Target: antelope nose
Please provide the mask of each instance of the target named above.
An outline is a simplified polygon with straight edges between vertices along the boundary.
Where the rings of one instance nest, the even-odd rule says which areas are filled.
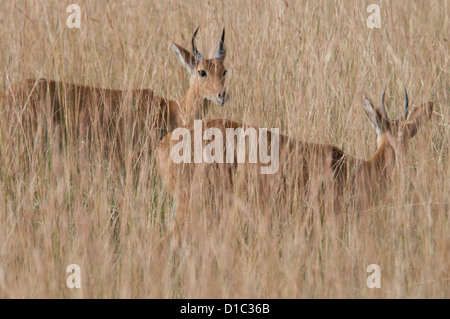
[[[226,90],[223,91],[218,93],[218,99],[222,100],[224,99],[226,94]]]

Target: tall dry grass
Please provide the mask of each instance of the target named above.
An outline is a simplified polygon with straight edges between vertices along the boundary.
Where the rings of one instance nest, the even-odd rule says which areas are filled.
[[[224,117],[263,127],[278,127],[285,133],[300,140],[332,144],[357,157],[368,158],[375,150],[375,132],[363,113],[361,96],[364,91],[378,102],[384,87],[388,87],[391,116],[399,114],[403,103],[402,88],[407,87],[413,105],[434,100],[435,110],[432,122],[425,126],[411,142],[408,155],[399,167],[383,200],[373,204],[369,211],[356,212],[348,195],[344,212],[337,215],[329,213],[330,202],[325,198],[313,198],[307,201],[292,193],[287,201],[261,201],[251,183],[246,193],[222,194],[220,183],[209,185],[198,183],[193,186],[189,224],[174,237],[163,237],[174,215],[173,201],[161,183],[152,154],[144,152],[139,171],[128,162],[123,171],[117,170],[113,159],[94,152],[87,158],[68,145],[60,150],[39,137],[28,153],[27,170],[16,169],[24,147],[19,130],[5,137],[7,107],[0,103],[0,297],[120,298],[125,297],[173,298],[232,298],[299,298],[450,297],[449,259],[450,149],[450,76],[449,57],[450,1],[381,1],[381,29],[366,28],[368,1],[235,1],[199,3],[195,1],[133,1],[127,4],[103,1],[77,1],[82,9],[82,29],[66,29],[66,7],[71,1],[14,1],[2,2],[0,13],[0,50],[1,88],[28,77],[43,77],[103,87],[126,89],[137,87],[151,88],[165,97],[181,98],[188,86],[188,77],[168,47],[171,40],[188,47],[192,31],[200,24],[198,46],[205,54],[215,49],[222,27],[226,27],[228,90],[233,96],[224,108],[212,107],[208,117]],[[67,289],[66,266],[77,263],[82,269],[82,289]],[[366,267],[377,263],[381,268],[381,289],[368,289]]]

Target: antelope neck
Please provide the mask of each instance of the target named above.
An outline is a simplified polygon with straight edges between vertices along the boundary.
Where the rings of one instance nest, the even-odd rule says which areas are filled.
[[[390,143],[386,133],[382,133],[378,140],[378,147],[376,151],[369,161],[373,163],[377,166],[381,168],[384,168],[388,163],[390,156],[394,156],[394,161],[395,159],[395,152],[391,144]]]
[[[184,98],[178,103],[182,114],[183,114],[183,125],[189,124],[195,119],[201,117],[204,106],[206,102],[204,98],[200,97],[196,89],[192,87],[190,87]]]

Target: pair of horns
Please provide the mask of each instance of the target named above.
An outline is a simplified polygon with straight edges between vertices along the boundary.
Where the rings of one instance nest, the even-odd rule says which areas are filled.
[[[408,115],[408,108],[409,104],[407,92],[406,88],[404,89],[405,101],[404,107],[400,120],[404,121],[407,119]],[[381,101],[380,110],[381,114],[384,119],[389,120],[385,107],[385,98],[386,88],[383,92]]]
[[[226,52],[225,50],[224,43],[225,29],[224,27],[222,34],[219,44],[214,56],[214,59],[222,60],[223,61],[225,57]],[[195,42],[195,38],[199,29],[199,27],[198,26],[194,33],[192,39],[192,54],[196,62],[197,63],[205,59],[199,52],[197,49]]]

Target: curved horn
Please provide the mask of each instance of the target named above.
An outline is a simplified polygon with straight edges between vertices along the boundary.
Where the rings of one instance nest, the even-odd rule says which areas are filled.
[[[409,102],[406,87],[404,90],[405,100],[405,102],[403,112],[401,118],[401,120],[405,121],[407,119],[408,115],[408,110]]]
[[[200,62],[200,61],[204,60],[204,58],[198,51],[195,44],[195,38],[199,29],[199,26],[198,26],[193,35],[192,40],[192,54],[194,58],[196,63]]]
[[[223,30],[220,42],[219,43],[217,50],[214,56],[214,58],[222,61],[225,59],[226,54],[226,50],[224,44],[225,28],[223,28]]]
[[[389,119],[386,112],[385,107],[385,97],[386,89],[384,89],[382,96],[380,108],[380,110],[382,117],[383,118],[387,120],[389,120]]]

